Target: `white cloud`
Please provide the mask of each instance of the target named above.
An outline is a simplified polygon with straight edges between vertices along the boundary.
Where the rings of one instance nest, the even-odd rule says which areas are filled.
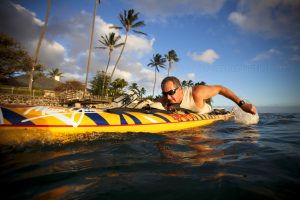
[[[54,67],[56,68],[60,66],[63,61],[64,63],[64,58],[65,48],[59,43],[55,41],[50,42],[46,40],[44,40],[41,46],[40,51],[40,61],[41,59],[42,63],[46,63],[48,67]],[[35,41],[34,44],[34,49],[37,43]]]
[[[195,15],[212,15],[216,13],[223,7],[225,0],[211,0],[207,1],[191,0],[173,0],[169,1],[165,0],[164,1],[158,0],[142,0],[144,1],[136,0],[127,0],[123,1],[131,5],[132,7],[144,14],[149,22],[149,20],[156,21],[166,21],[166,18],[174,16]]]
[[[219,57],[219,56],[215,51],[211,49],[208,49],[203,52],[201,53],[192,52],[188,52],[188,54],[186,54],[194,60],[197,61],[199,61],[211,64],[215,62]]]
[[[132,73],[127,71],[119,70],[121,69],[116,69],[115,72],[113,79],[114,81],[116,78],[120,78],[128,81],[129,80],[131,79],[132,75]]]
[[[11,3],[12,6],[21,13],[27,14],[33,16],[33,22],[37,24],[39,26],[43,26],[44,24],[44,22],[37,18],[36,19],[36,14],[33,12],[28,11],[27,9],[22,6],[18,4]]]
[[[281,54],[281,52],[273,48],[271,49],[267,50],[269,51],[262,52],[256,55],[252,60],[253,61],[257,61],[269,59],[273,57]]]
[[[155,72],[153,68],[149,68],[141,67],[140,70],[135,77],[135,79],[133,79],[129,82],[135,82],[139,84],[140,86],[145,88],[147,92],[147,95],[152,95],[153,88],[154,84],[155,76]],[[165,77],[163,73],[157,73],[155,91],[155,95],[159,94],[161,93],[161,89],[160,84],[163,78]]]
[[[66,72],[67,73],[63,73],[63,76],[61,80],[63,81],[70,80],[77,80],[83,82],[85,81],[85,74],[72,73]]]
[[[0,32],[8,34],[15,39],[21,43],[22,47],[29,49],[27,50],[31,50],[30,48],[32,40],[36,40],[39,36],[40,31],[43,23],[36,23],[41,20],[36,18],[35,13],[31,12],[25,8],[18,4],[11,3],[10,1],[0,1]],[[32,53],[35,51],[30,51],[28,52]]]
[[[63,80],[74,79],[84,82],[86,75],[86,70],[92,18],[91,14],[83,10],[69,18],[63,19],[55,17],[49,19],[49,23],[42,44],[39,58],[40,62],[51,68],[59,68],[63,73]],[[7,1],[0,1],[0,15],[1,19],[8,19],[0,21],[0,31],[5,33],[13,37],[17,40],[33,55],[41,29],[43,23],[40,19],[36,18],[36,14],[17,4],[11,3]],[[154,38],[143,37],[130,33],[128,37],[128,42],[125,48],[125,51],[115,72],[115,78],[123,78],[129,82],[137,81],[142,88],[145,84],[148,92],[152,88],[147,88],[154,81],[154,72],[146,73],[146,69],[138,60],[153,51]],[[119,31],[109,28],[113,24],[103,20],[100,16],[96,16],[95,29],[92,54],[91,65],[89,76],[90,81],[98,70],[105,70],[108,59],[108,54],[106,50],[95,49],[99,44],[98,39],[103,35],[113,31],[122,36],[121,43],[124,39],[125,35]],[[114,50],[108,73],[111,73],[117,57],[118,57],[121,47]]]
[[[228,16],[228,20],[243,30],[258,33],[262,33],[266,37],[281,37],[298,38],[300,35],[300,28],[299,30],[300,22],[300,15],[299,11],[300,7],[300,1],[296,0],[276,0],[272,1],[250,0],[252,1],[244,0],[240,0],[237,10],[233,12]]]
[[[240,25],[238,26],[243,26],[243,24],[244,24],[246,20],[246,16],[245,16],[241,13],[237,12],[233,12],[229,15],[228,19],[235,24]]]
[[[135,36],[137,35],[129,35],[128,38],[127,43],[125,47],[125,52],[128,53],[135,53],[138,58],[142,57],[144,54],[151,53],[152,51],[152,46],[155,40],[154,38],[149,40],[141,37]]]
[[[196,75],[194,74],[196,73],[189,73],[186,75],[188,81],[189,80],[195,80]]]

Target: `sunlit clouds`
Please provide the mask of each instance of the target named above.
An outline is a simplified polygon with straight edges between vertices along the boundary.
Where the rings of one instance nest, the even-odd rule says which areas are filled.
[[[219,59],[220,56],[212,49],[209,49],[205,50],[205,51],[201,53],[193,52],[188,52],[188,54],[187,55],[193,59],[195,61],[199,61],[210,64],[214,63],[217,59]]]

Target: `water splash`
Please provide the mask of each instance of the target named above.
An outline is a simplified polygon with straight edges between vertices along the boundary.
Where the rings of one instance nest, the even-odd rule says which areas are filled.
[[[232,110],[232,111],[234,114],[234,120],[239,123],[246,124],[246,125],[257,124],[259,121],[259,116],[257,111],[255,115],[248,113],[247,113],[240,108],[239,106],[235,106]]]

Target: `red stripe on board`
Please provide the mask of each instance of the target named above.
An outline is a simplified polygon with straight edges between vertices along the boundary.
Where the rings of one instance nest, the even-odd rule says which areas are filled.
[[[101,127],[118,126],[134,126],[151,125],[167,124],[182,123],[186,123],[195,122],[211,120],[212,119],[202,119],[204,120],[190,121],[186,121],[174,122],[158,123],[140,124],[133,124],[115,125],[80,125],[74,128],[87,127]],[[73,126],[71,125],[17,125],[1,124],[0,127],[51,127],[55,128],[64,127],[68,127],[73,128]],[[221,117],[220,119],[222,119]]]

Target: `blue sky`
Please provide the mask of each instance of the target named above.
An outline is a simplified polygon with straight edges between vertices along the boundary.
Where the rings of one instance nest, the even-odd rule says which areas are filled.
[[[96,26],[93,47],[99,46],[98,40],[100,36],[110,32],[109,25],[120,25],[118,14],[124,10],[132,8],[139,12],[140,20],[144,20],[146,25],[138,30],[148,33],[147,37],[130,33],[129,39],[115,77],[125,78],[129,83],[136,82],[147,90],[148,94],[152,93],[154,74],[153,69],[146,66],[154,54],[159,53],[163,55],[173,48],[176,52],[180,60],[171,71],[171,75],[177,76],[182,80],[204,81],[210,85],[223,85],[229,88],[239,96],[247,99],[259,106],[300,106],[299,88],[300,84],[299,74],[300,70],[300,15],[298,11],[300,7],[300,2],[295,0],[288,1],[284,0],[264,1],[255,0],[251,1],[212,0],[208,1],[188,0],[103,0],[97,10]],[[60,68],[65,75],[63,79],[75,79],[84,81],[87,62],[87,54],[94,2],[93,0],[52,0],[48,27],[42,47],[40,61],[53,68]],[[46,7],[46,0],[5,0],[0,7],[1,14],[0,31],[9,34],[18,40],[32,54],[45,17]],[[105,69],[107,61],[107,52],[94,48],[93,52],[90,79],[94,76],[96,71]],[[219,96],[214,98],[214,105],[232,105],[231,101]],[[158,76],[158,83],[166,76],[168,70],[161,70]],[[111,71],[119,51],[115,49],[113,61],[109,70]],[[160,93],[159,84],[157,84],[156,94]],[[116,32],[124,38],[124,31]]]

